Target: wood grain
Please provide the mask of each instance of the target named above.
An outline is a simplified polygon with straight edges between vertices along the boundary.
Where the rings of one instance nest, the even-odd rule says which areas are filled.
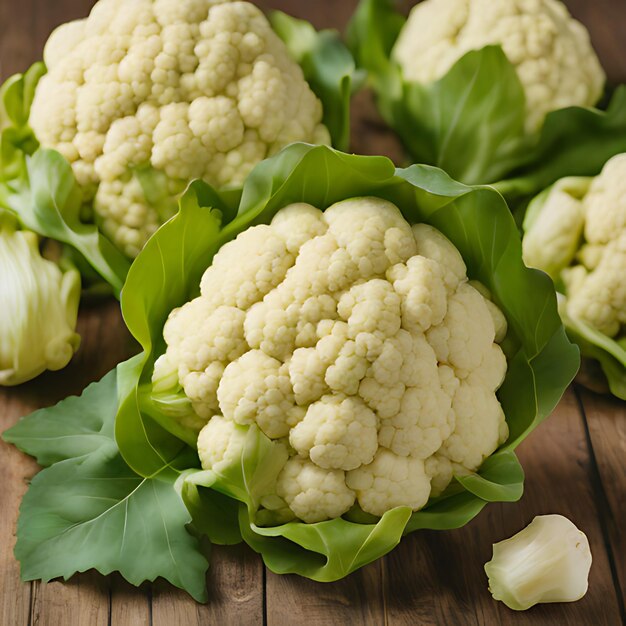
[[[318,626],[351,624],[358,625],[381,624],[385,621],[385,609],[382,568],[384,564],[380,561],[366,566],[342,580],[334,583],[322,584],[294,575],[277,575],[267,571],[266,593],[267,626],[281,626],[288,623]]]
[[[402,624],[605,625],[612,626],[624,621],[623,604],[626,576],[626,475],[626,405],[581,391],[579,403],[571,391],[551,418],[521,446],[520,455],[527,474],[526,494],[520,503],[488,506],[478,518],[462,529],[445,533],[421,532],[406,538],[392,554],[337,583],[321,584],[293,576],[277,576],[265,570],[259,557],[245,547],[214,547],[207,581],[211,599],[201,607],[182,592],[159,580],[136,589],[117,576],[105,578],[93,573],[81,574],[68,583],[22,583],[12,552],[18,504],[37,465],[13,448],[0,442],[4,479],[0,492],[0,626],[43,624],[53,626],[96,625],[127,626],[228,624],[325,624]],[[588,534],[594,556],[588,595],[575,604],[536,607],[526,613],[515,613],[490,598],[482,565],[491,557],[491,543],[516,533],[537,514],[556,512],[567,515]],[[31,384],[0,392],[0,432],[11,425],[21,416],[79,391],[137,349],[128,336],[115,301],[81,309],[79,329],[85,340],[74,362],[63,372],[46,374]],[[40,59],[46,37],[55,25],[87,14],[94,0],[0,0],[0,80]],[[586,24],[612,84],[626,80],[626,3],[622,0],[567,0],[566,5]],[[353,102],[353,151],[366,154],[384,154],[401,163],[403,157],[397,139],[384,126],[369,94],[363,91]],[[317,28],[344,28],[358,0],[262,0],[261,6],[283,10],[311,21]],[[413,2],[404,0],[399,3],[406,10]]]
[[[613,398],[603,397],[581,389],[579,395],[586,419],[593,460],[598,473],[598,485],[597,496],[608,540],[612,548],[614,559],[614,575],[621,590],[622,598],[626,597],[626,424],[626,403]]]

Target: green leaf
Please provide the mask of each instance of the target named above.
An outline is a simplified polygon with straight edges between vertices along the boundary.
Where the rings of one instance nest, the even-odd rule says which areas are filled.
[[[340,518],[314,524],[295,522],[272,528],[262,528],[250,523],[247,511],[240,507],[240,526],[244,540],[256,551],[262,555],[265,564],[272,571],[279,574],[296,573],[320,582],[332,582],[340,579],[392,550],[400,541],[411,512],[408,507],[399,507],[386,512],[377,524],[358,524]]]
[[[515,69],[497,45],[469,52],[457,61],[441,79],[428,84],[405,80],[398,65],[392,58],[392,50],[406,20],[396,12],[392,0],[361,0],[348,29],[350,46],[359,66],[368,71],[381,113],[403,142],[412,162],[434,165],[445,169],[451,176],[468,184],[493,184],[510,200],[523,204],[528,198],[564,176],[595,176],[611,156],[626,151],[626,87],[618,88],[606,112],[596,108],[571,107],[551,112],[538,132],[528,133],[525,129],[525,96]]]
[[[207,200],[227,210],[232,197],[228,192],[223,196],[201,181],[193,182],[181,200],[179,213],[162,227],[147,243],[130,270],[121,298],[123,316],[129,329],[144,348],[142,359],[135,366],[136,381],[148,382],[151,376],[156,353],[163,352],[162,328],[171,310],[197,295],[201,275],[221,243],[222,210],[201,205]],[[170,420],[161,420],[160,425],[148,415],[156,412],[145,395],[141,396],[137,386],[122,404],[116,422],[116,440],[126,461],[138,474],[149,476],[180,453],[188,442],[191,446],[196,438],[189,432],[185,438]],[[173,436],[166,426],[175,431]]]
[[[41,409],[20,420],[16,425],[4,432],[3,439],[15,445],[22,451],[35,458],[40,465],[47,466],[68,459],[85,457],[97,451],[110,451],[111,447],[116,450],[113,434],[114,417],[117,411],[117,403],[110,400],[116,396],[116,372],[114,369],[100,381],[89,385],[79,397],[72,396],[49,408]]]
[[[47,72],[44,63],[36,63],[24,74],[17,74],[7,79],[0,89],[0,184],[23,176],[26,171],[26,157],[33,154],[38,147],[38,143],[28,123],[29,115],[36,86],[42,76]]]
[[[13,211],[25,227],[41,235],[67,244],[79,251],[98,273],[110,283],[118,294],[121,289],[130,265],[127,258],[107,239],[98,230],[96,226],[82,223],[79,216],[82,196],[69,163],[56,151],[39,149],[27,162],[28,178],[13,182],[10,187],[5,185],[6,196],[3,198],[0,191],[0,204]]]
[[[275,11],[270,14],[270,21],[275,32],[285,43],[291,55],[302,68],[305,78],[322,103],[324,115],[323,120],[330,133],[333,146],[342,150],[347,150],[350,142],[350,102],[352,93],[357,89],[362,77],[356,70],[354,60],[336,31],[328,30],[317,32],[309,22],[291,17],[279,11]]]
[[[310,525],[294,522],[266,528],[255,522],[260,496],[269,490],[282,466],[277,446],[252,427],[239,463],[220,472],[194,472],[186,475],[184,492],[188,501],[209,490],[238,500],[239,533],[261,555],[270,569],[279,572],[294,572],[320,580],[334,580],[391,550],[404,532],[420,528],[455,528],[464,525],[482,510],[487,500],[512,501],[521,495],[523,475],[512,450],[550,413],[579,367],[578,350],[566,338],[557,310],[553,284],[544,273],[526,268],[522,261],[520,235],[504,199],[490,187],[472,187],[456,182],[439,169],[423,165],[397,170],[387,158],[347,155],[326,147],[295,144],[257,166],[246,181],[235,218],[220,228],[219,223],[209,226],[211,211],[200,207],[199,190],[204,189],[211,205],[220,201],[215,191],[198,182],[189,206],[181,205],[181,214],[156,233],[133,267],[122,300],[129,326],[149,354],[136,380],[137,386],[149,382],[154,360],[163,351],[162,330],[168,312],[196,294],[199,278],[219,247],[253,224],[269,223],[277,211],[291,202],[306,201],[322,209],[350,197],[373,195],[395,202],[410,223],[425,222],[441,230],[463,254],[470,276],[486,284],[508,319],[509,327],[505,348],[510,367],[499,395],[511,433],[509,440],[475,475],[459,478],[444,494],[416,513],[397,508],[378,521],[357,516]],[[234,539],[217,520],[224,510],[222,499],[214,507],[208,493],[202,505],[193,504],[194,525],[224,542]],[[138,452],[138,462],[151,454],[139,437],[125,441],[121,433],[128,417],[122,413],[118,414],[118,440],[126,458]],[[184,438],[163,419],[158,421],[181,446]],[[160,253],[176,243],[180,253]],[[227,506],[227,518],[232,521],[236,509]],[[155,421],[144,415],[142,424]],[[181,262],[190,269],[182,272]]]
[[[233,545],[241,542],[242,538],[239,529],[238,517],[240,504],[234,499],[213,489],[207,489],[186,478],[196,473],[201,473],[201,470],[189,470],[182,473],[177,483],[177,487],[192,518],[192,527],[194,532],[200,536],[206,536],[212,543],[220,545]]]
[[[20,562],[23,580],[49,580],[59,577],[67,579],[77,572],[95,569],[104,574],[119,571],[132,585],[162,577],[189,593],[198,601],[206,601],[205,573],[209,564],[200,551],[199,542],[185,528],[192,520],[175,485],[178,474],[165,464],[151,477],[141,477],[131,470],[120,455],[112,433],[119,400],[133,387],[125,377],[133,376],[136,357],[87,388],[81,396],[66,399],[54,407],[34,412],[4,434],[5,439],[38,458],[39,463],[53,464],[35,476],[22,502],[17,530],[16,556]],[[189,458],[179,460],[188,465]]]
[[[161,576],[202,602],[207,600],[205,577],[208,563],[200,552],[197,541],[184,528],[191,518],[171,481],[162,481],[159,477],[143,478],[136,475],[117,453],[108,458],[101,453],[86,459],[68,459],[43,470],[33,480],[20,508],[15,555],[21,563],[22,579],[48,581],[58,577],[69,578],[75,573],[95,569],[104,575],[117,571],[135,586]]]
[[[622,400],[626,400],[626,348],[617,341],[598,331],[581,320],[567,315],[565,307],[561,307],[561,314],[565,323],[568,335],[579,347],[583,356],[598,361],[606,378],[611,393]]]
[[[523,493],[524,472],[514,452],[507,450],[503,450],[487,458],[481,466],[480,472],[460,476],[456,476],[456,480],[462,484],[466,490],[484,500],[492,502],[496,501],[511,502],[518,501]]]

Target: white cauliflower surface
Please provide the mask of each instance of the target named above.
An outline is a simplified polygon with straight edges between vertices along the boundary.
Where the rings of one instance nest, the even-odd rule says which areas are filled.
[[[58,150],[70,163],[101,228],[127,255],[134,258],[150,235],[175,212],[177,197],[191,180],[198,177],[217,187],[239,185],[258,162],[294,141],[329,143],[330,137],[322,121],[322,105],[305,80],[301,69],[293,60],[261,11],[251,3],[226,0],[99,0],[88,18],[61,25],[51,36],[43,52],[48,71],[38,84],[29,121],[42,146]]]
[[[454,472],[473,472],[509,435],[496,392],[506,375],[506,359],[495,339],[506,335],[506,321],[497,307],[469,283],[461,255],[447,238],[428,224],[409,225],[395,205],[376,197],[343,200],[324,211],[299,202],[279,210],[270,225],[252,226],[220,249],[202,278],[200,296],[171,313],[163,332],[168,347],[155,366],[156,394],[167,380],[172,388],[179,386],[193,403],[194,419],[186,421],[199,429],[198,448],[203,468],[218,470],[241,450],[242,430],[253,425],[288,449],[290,458],[278,476],[274,492],[300,520],[311,523],[343,515],[357,502],[363,511],[379,516],[396,506],[408,506],[417,511],[448,485]]]
[[[592,179],[563,179],[550,190],[537,217],[528,228],[524,240],[524,258],[527,264],[544,270],[563,281],[566,293],[566,311],[570,317],[581,320],[607,336],[619,338],[625,334],[626,317],[626,154],[620,154],[607,161],[600,175]]]
[[[526,127],[531,132],[539,128],[550,111],[572,106],[592,106],[599,100],[606,79],[584,26],[572,18],[564,4],[558,0],[426,0],[414,7],[393,51],[393,56],[401,66],[406,79],[428,84],[442,77],[466,53],[491,45],[500,45],[516,71],[525,93],[527,114]]]

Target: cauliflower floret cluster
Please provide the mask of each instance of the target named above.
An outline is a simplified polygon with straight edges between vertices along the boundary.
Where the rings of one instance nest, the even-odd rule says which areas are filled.
[[[620,154],[607,162],[600,175],[593,179],[562,179],[550,190],[537,218],[528,229],[524,241],[524,258],[527,264],[545,270],[555,279],[562,278],[567,296],[566,310],[569,316],[583,321],[609,337],[621,337],[625,334],[626,317],[626,154]]]
[[[508,59],[515,68],[526,96],[527,131],[538,130],[548,112],[570,106],[592,106],[600,99],[604,83],[605,76],[583,25],[571,17],[566,8],[559,0],[425,0],[413,9],[393,51],[393,55],[400,65],[407,79],[427,84],[442,77],[467,52],[480,49],[488,45],[500,45]]]
[[[290,457],[277,478],[274,493],[298,518],[308,523],[341,516],[357,502],[363,511],[379,516],[400,504],[418,510],[448,485],[454,473],[473,472],[508,436],[507,423],[495,393],[505,377],[507,362],[498,342],[506,335],[506,320],[482,285],[469,284],[462,256],[447,238],[426,223],[409,226],[395,204],[373,197],[344,200],[323,211],[301,202],[279,210],[270,225],[253,226],[222,247],[201,281],[201,296],[172,312],[163,330],[168,349],[156,363],[154,381],[181,387],[192,403],[197,421],[206,423],[199,434],[198,447],[203,467],[217,471],[243,447],[242,430],[255,424],[268,438],[279,441]]]
[[[175,212],[176,199],[190,180],[200,178],[217,187],[240,184],[258,162],[292,142],[330,143],[328,131],[321,123],[322,106],[262,12],[251,3],[219,0],[99,0],[88,18],[62,25],[51,36],[43,53],[48,71],[38,85],[29,121],[42,146],[56,149],[68,159],[102,230],[129,256],[135,256],[152,233]]]

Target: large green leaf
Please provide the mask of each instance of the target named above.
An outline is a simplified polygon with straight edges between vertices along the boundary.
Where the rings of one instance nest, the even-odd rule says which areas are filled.
[[[186,475],[182,492],[194,511],[194,525],[219,542],[229,543],[238,537],[216,521],[221,514],[232,520],[237,511],[240,533],[274,571],[295,572],[320,580],[333,580],[391,550],[404,532],[420,528],[453,528],[461,526],[478,514],[487,501],[512,501],[522,496],[523,472],[512,450],[551,412],[578,369],[579,351],[566,338],[557,310],[554,288],[547,275],[523,266],[520,237],[511,213],[501,196],[489,187],[470,187],[457,182],[437,168],[422,165],[397,170],[387,158],[347,155],[326,147],[295,144],[255,168],[245,184],[235,219],[221,226],[212,207],[222,201],[219,194],[199,182],[178,216],[159,230],[135,262],[121,300],[129,326],[146,350],[141,371],[137,373],[138,391],[149,382],[155,358],[163,352],[162,329],[168,312],[196,294],[199,277],[219,247],[253,224],[268,223],[279,209],[292,202],[306,201],[324,210],[338,200],[370,194],[395,202],[409,221],[430,223],[442,231],[463,254],[470,276],[486,284],[509,321],[509,331],[504,345],[510,368],[499,395],[512,434],[507,443],[472,476],[461,477],[417,514],[398,508],[379,521],[356,515],[312,525],[294,522],[269,527],[255,519],[260,498],[280,470],[279,455],[272,443],[256,429],[250,429],[241,462],[220,472],[192,472]],[[147,473],[153,461],[141,467],[151,457],[152,439],[132,424],[159,424],[164,445],[179,446],[192,442],[167,420],[144,407],[139,419],[121,411],[115,428],[123,455],[139,473]],[[236,508],[225,506],[222,498],[213,506],[210,489],[242,503]],[[178,254],[164,252],[176,241]],[[136,435],[126,438],[127,427]]]
[[[455,178],[469,184],[494,184],[507,198],[522,202],[560,178],[567,176],[588,176],[597,174],[609,157],[626,150],[626,88],[618,89],[606,111],[593,108],[571,107],[550,113],[539,131],[530,134],[525,131],[525,96],[516,72],[498,45],[469,52],[455,63],[442,78],[429,84],[405,80],[399,67],[392,58],[393,46],[406,20],[397,13],[392,0],[361,0],[348,30],[350,44],[359,67],[367,70],[383,117],[401,138],[412,161],[439,166]]]
[[[33,455],[43,464],[53,464],[34,477],[20,507],[15,554],[20,562],[22,580],[68,578],[77,572],[95,569],[104,574],[118,571],[133,584],[162,577],[191,594],[197,601],[206,601],[205,573],[209,563],[200,551],[198,540],[185,530],[192,519],[175,487],[176,474],[165,464],[151,477],[142,477],[132,471],[120,455],[113,434],[113,424],[118,405],[118,397],[130,389],[123,379],[117,386],[117,376],[123,377],[134,371],[125,365],[87,388],[81,397],[68,398],[54,407],[34,412],[4,434],[4,439]]]
[[[333,146],[341,150],[347,150],[350,142],[350,102],[353,91],[358,87],[362,77],[356,70],[353,58],[336,31],[326,30],[319,32],[307,21],[299,20],[279,11],[275,11],[270,14],[270,19],[273,29],[285,43],[291,55],[303,69],[305,78],[322,103],[324,115],[323,120],[330,133]]]
[[[163,349],[162,328],[171,310],[197,295],[200,276],[221,244],[221,227],[224,214],[233,213],[228,203],[234,198],[228,193],[223,197],[203,183],[196,180],[181,198],[179,213],[160,229],[157,236],[150,239],[131,268],[122,293],[122,312],[128,327],[144,349],[142,359],[136,363],[135,380],[143,382],[150,380],[154,360]],[[139,474],[150,477],[165,462],[171,461],[185,446],[185,439],[177,429],[174,437],[169,434],[176,427],[176,423],[150,405],[150,395],[142,394],[138,385],[121,405],[116,425],[116,438],[126,462]],[[216,208],[205,208],[201,203],[209,202]],[[161,418],[156,421],[148,415],[157,415]]]

